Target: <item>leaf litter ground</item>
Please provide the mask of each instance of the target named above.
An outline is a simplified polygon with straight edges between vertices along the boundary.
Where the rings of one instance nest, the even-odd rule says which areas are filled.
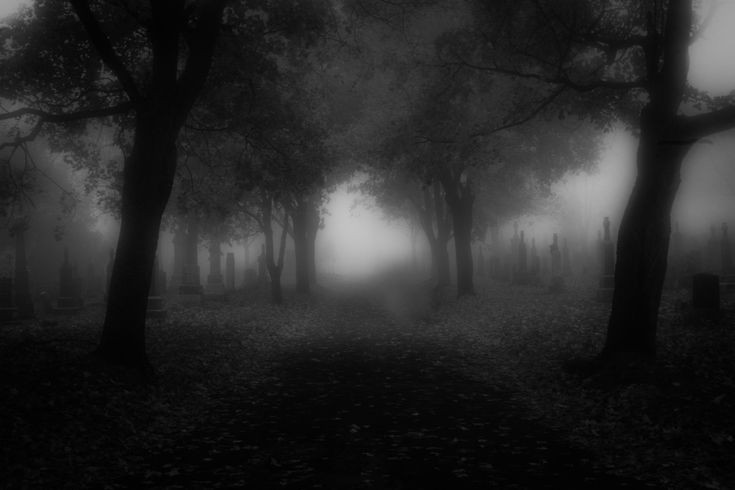
[[[637,369],[630,379],[579,376],[562,368],[566,360],[593,356],[602,345],[607,305],[588,300],[589,290],[580,286],[556,297],[540,289],[485,284],[474,298],[447,302],[437,311],[431,309],[425,290],[386,283],[367,287],[334,285],[311,301],[294,299],[282,309],[267,305],[259,298],[191,307],[172,307],[167,320],[149,324],[149,352],[159,374],[156,386],[142,385],[122,372],[100,368],[83,355],[94,347],[101,311],[93,309],[48,328],[35,324],[3,326],[0,388],[8,399],[0,409],[4,488],[383,488],[387,489],[506,488],[732,488],[733,439],[733,334],[727,321],[696,323],[675,309],[679,296],[667,297],[662,313],[660,358],[655,365]]]

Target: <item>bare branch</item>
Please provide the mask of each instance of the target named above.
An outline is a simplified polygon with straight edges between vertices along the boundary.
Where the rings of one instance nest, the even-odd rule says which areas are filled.
[[[26,116],[33,116],[38,119],[27,135],[17,137],[13,141],[0,144],[0,150],[6,148],[20,145],[31,141],[37,137],[41,130],[43,125],[47,123],[54,123],[58,124],[62,123],[126,113],[133,108],[132,102],[125,102],[116,106],[94,109],[86,109],[74,112],[66,113],[51,113],[35,108],[23,108],[0,114],[0,121],[20,118]]]
[[[549,95],[540,101],[532,111],[520,118],[509,122],[489,130],[477,132],[469,136],[473,139],[476,138],[489,136],[498,132],[506,130],[516,126],[522,125],[532,119],[564,92],[568,87],[561,85]]]

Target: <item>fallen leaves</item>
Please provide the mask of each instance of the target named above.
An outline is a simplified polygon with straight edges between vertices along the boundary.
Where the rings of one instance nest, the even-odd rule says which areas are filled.
[[[158,369],[158,386],[143,386],[113,372],[102,371],[84,357],[96,343],[102,311],[90,309],[51,328],[35,324],[8,326],[0,330],[0,391],[6,400],[0,407],[0,439],[11,442],[0,448],[0,465],[8,468],[7,487],[80,488],[131,486],[124,475],[139,474],[139,483],[176,487],[196,476],[206,489],[222,481],[244,483],[276,471],[279,485],[301,488],[311,485],[363,487],[392,485],[390,471],[425,471],[427,484],[470,485],[480,473],[493,475],[502,487],[514,483],[503,473],[511,463],[559,474],[566,472],[553,464],[560,442],[552,437],[537,437],[541,426],[592,452],[599,467],[622,475],[645,475],[667,488],[735,486],[731,465],[735,419],[735,332],[726,326],[691,327],[672,306],[662,310],[659,362],[641,377],[606,386],[564,371],[562,361],[595,356],[603,342],[608,306],[594,301],[582,287],[554,296],[540,289],[488,285],[477,297],[446,302],[441,310],[428,312],[420,305],[391,303],[386,310],[379,295],[369,304],[346,293],[278,307],[250,302],[171,308],[167,319],[149,326],[148,339],[151,360]],[[341,453],[313,454],[337,441],[345,444]],[[488,456],[494,450],[510,459],[497,461]]]

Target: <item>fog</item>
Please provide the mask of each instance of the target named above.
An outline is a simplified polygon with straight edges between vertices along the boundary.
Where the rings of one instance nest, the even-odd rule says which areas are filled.
[[[735,488],[732,457],[735,446],[735,250],[731,230],[735,223],[735,0],[19,0],[0,0],[0,395],[0,488],[480,489],[485,488]]]

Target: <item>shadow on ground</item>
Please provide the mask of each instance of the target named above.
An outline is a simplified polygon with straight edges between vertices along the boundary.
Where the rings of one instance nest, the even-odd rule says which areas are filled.
[[[126,487],[187,488],[473,489],[478,488],[643,488],[642,483],[595,472],[585,454],[563,442],[559,435],[524,416],[502,389],[463,377],[455,367],[462,354],[419,341],[387,319],[370,311],[349,309],[350,318],[373,317],[373,321],[356,325],[348,321],[334,334],[291,349],[276,360],[267,382],[248,394],[235,392],[220,398],[217,409],[202,416],[201,425],[182,435],[181,444],[146,457],[146,470],[119,483]]]

